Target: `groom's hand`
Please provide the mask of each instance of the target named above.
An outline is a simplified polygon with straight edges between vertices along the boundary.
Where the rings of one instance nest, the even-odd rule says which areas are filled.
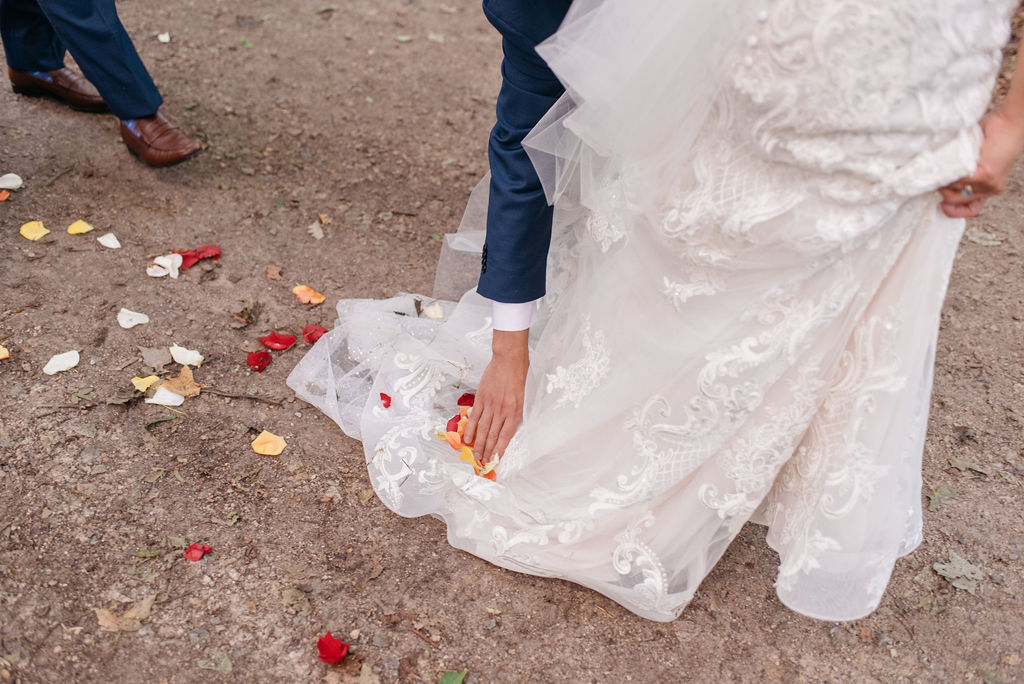
[[[492,342],[492,359],[483,373],[465,432],[464,441],[474,447],[474,455],[479,461],[486,463],[503,454],[522,420],[526,377],[529,366],[528,330],[510,332],[494,330]]]

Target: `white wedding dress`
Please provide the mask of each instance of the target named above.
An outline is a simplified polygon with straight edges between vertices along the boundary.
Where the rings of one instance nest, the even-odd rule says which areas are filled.
[[[462,392],[473,391],[490,357],[489,303],[473,292],[424,313],[434,299],[415,295],[340,302],[338,326],[319,341],[291,374],[288,385],[363,442],[371,481],[384,504],[403,516],[433,515],[445,520],[451,544],[508,569],[569,580],[593,588],[645,618],[668,621],[678,616],[741,527],[750,520],[768,524],[768,542],[780,554],[777,593],[787,607],[827,621],[857,619],[877,608],[897,559],[921,542],[921,465],[940,307],[964,222],[940,215],[936,188],[974,171],[981,135],[977,123],[987,107],[1009,29],[1014,0],[773,0],[745,5],[752,18],[700,116],[700,129],[615,165],[616,150],[628,148],[629,138],[600,146],[601,108],[573,123],[572,113],[593,100],[570,66],[573,44],[554,40],[546,55],[574,98],[535,133],[538,148],[553,134],[555,163],[541,172],[557,200],[546,297],[532,335],[524,421],[491,481],[479,476],[440,438]],[[475,283],[486,192],[473,195],[461,232],[448,237],[438,281]]]

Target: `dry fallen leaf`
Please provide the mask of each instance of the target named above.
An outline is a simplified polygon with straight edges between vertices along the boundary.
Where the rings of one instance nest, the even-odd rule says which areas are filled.
[[[126,612],[119,616],[106,609],[94,609],[100,627],[108,631],[117,632],[138,631],[141,627],[142,621],[147,619],[151,613],[154,597],[149,596],[133,604]]]
[[[268,280],[272,280],[276,281],[281,279],[281,269],[279,266],[269,265],[266,268],[266,277]]]
[[[24,238],[34,241],[38,240],[51,232],[47,229],[46,229],[41,221],[31,221],[21,226],[19,232]]]
[[[95,228],[83,220],[77,220],[69,225],[66,233],[74,235],[87,233],[93,230]]]
[[[192,371],[186,364],[181,369],[179,376],[164,381],[159,388],[165,388],[169,391],[187,398],[200,395],[200,386],[195,383]]]
[[[131,382],[137,391],[144,392],[155,383],[161,379],[155,375],[150,375],[145,377],[140,377],[136,376],[131,379]]]
[[[281,437],[273,434],[264,429],[251,444],[251,446],[254,452],[261,455],[274,456],[280,455],[286,447],[286,441]]]
[[[307,303],[313,305],[317,305],[321,303],[325,300],[325,296],[304,285],[296,285],[291,292],[303,303]]]

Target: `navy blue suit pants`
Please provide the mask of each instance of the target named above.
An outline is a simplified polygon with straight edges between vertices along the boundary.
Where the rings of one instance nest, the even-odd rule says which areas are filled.
[[[526,302],[543,297],[545,290],[546,261],[551,237],[552,209],[547,203],[539,178],[522,145],[522,140],[564,92],[563,87],[534,48],[557,30],[570,6],[572,0],[484,0],[483,6],[487,19],[501,32],[504,57],[501,69],[503,79],[496,106],[497,122],[490,135],[488,151],[491,175],[485,246],[478,292],[483,296],[499,302]]]
[[[113,0],[0,0],[0,32],[8,66],[22,71],[49,71],[63,68],[65,51],[70,51],[86,78],[95,86],[112,112],[122,119],[140,118],[154,114],[162,103],[162,99],[118,17]]]

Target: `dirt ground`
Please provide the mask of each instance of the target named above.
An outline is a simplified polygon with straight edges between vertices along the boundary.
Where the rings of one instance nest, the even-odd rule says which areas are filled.
[[[486,169],[485,144],[498,85],[499,41],[473,1],[251,0],[247,3],[122,1],[120,12],[166,99],[165,110],[209,145],[201,157],[178,167],[153,171],[131,157],[119,140],[113,116],[75,113],[57,104],[0,92],[0,173],[18,172],[27,184],[0,207],[0,341],[11,353],[0,369],[0,682],[196,682],[233,679],[256,682],[436,682],[445,671],[469,670],[468,682],[766,681],[777,682],[1024,682],[1024,516],[1022,512],[1024,400],[1024,175],[969,228],[945,305],[924,474],[926,511],[924,545],[900,563],[877,613],[853,624],[822,623],[793,614],[777,601],[772,585],[778,560],[755,526],[741,534],[680,619],[664,625],[640,619],[598,594],[571,584],[510,573],[448,547],[439,521],[399,519],[371,495],[361,449],[322,414],[293,399],[283,380],[309,345],[301,341],[258,375],[245,367],[246,355],[269,330],[299,331],[310,322],[330,327],[337,299],[431,291],[440,233],[455,229],[470,190]],[[201,351],[207,359],[194,376],[208,388],[176,410],[132,400],[130,377],[146,374],[139,349],[176,344]],[[177,280],[146,277],[148,256],[218,243],[224,256],[184,272]],[[980,569],[974,593],[956,587],[933,568],[955,553]],[[318,662],[315,642],[327,629],[353,643],[350,657],[338,667]],[[257,456],[248,444],[263,428],[284,436],[289,445],[280,457]],[[51,354],[80,349],[77,368],[51,377],[41,371]],[[300,305],[289,290],[300,282],[328,295],[324,305]],[[114,319],[121,307],[149,314],[152,322],[126,331]],[[18,236],[18,226],[37,218],[54,232],[35,243]],[[199,563],[182,559],[183,547],[196,541],[214,549]],[[97,227],[90,235],[68,235],[64,228],[78,218]],[[124,248],[107,250],[93,238],[112,230]],[[246,328],[231,314],[260,308]],[[279,267],[281,280],[267,279],[267,266]]]

